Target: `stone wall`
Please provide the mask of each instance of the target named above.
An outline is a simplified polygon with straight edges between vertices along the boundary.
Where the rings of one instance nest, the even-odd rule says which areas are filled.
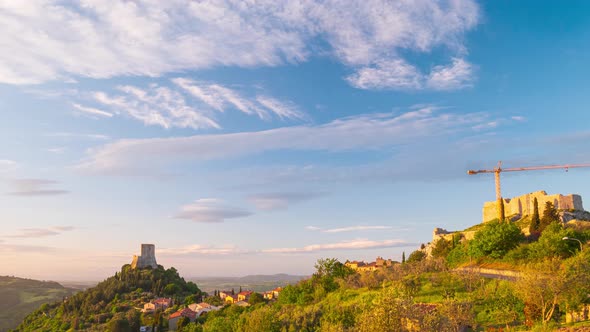
[[[533,214],[534,206],[534,198],[537,198],[538,202],[540,216],[543,217],[545,202],[549,201],[553,203],[556,208],[560,210],[567,210],[571,209],[580,211],[584,210],[581,196],[576,194],[564,195],[559,194],[549,195],[544,191],[539,191],[508,199],[504,199],[505,216],[508,217],[515,215],[519,217]],[[486,222],[497,218],[497,201],[492,201],[490,202],[485,202],[482,211],[482,222]]]

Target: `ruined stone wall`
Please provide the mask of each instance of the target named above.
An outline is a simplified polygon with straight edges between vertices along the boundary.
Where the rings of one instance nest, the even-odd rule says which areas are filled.
[[[534,206],[534,198],[537,198],[538,202],[540,216],[543,217],[545,202],[550,201],[557,209],[564,210],[568,210],[570,209],[582,211],[584,210],[581,196],[573,194],[567,195],[563,195],[559,194],[549,195],[544,191],[539,191],[508,199],[504,199],[505,216],[509,217],[513,215],[520,217],[533,214]],[[486,222],[497,218],[497,201],[492,201],[490,202],[485,202],[482,211],[482,222]]]

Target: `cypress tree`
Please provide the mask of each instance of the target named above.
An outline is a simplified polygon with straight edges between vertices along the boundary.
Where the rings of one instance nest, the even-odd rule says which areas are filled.
[[[533,232],[538,232],[540,229],[541,220],[540,219],[538,205],[538,201],[536,197],[535,196],[533,203],[533,213],[531,221],[530,230],[531,234]]]
[[[549,225],[553,222],[558,222],[559,220],[559,215],[557,210],[554,206],[552,202],[548,201],[546,201],[544,209],[543,216],[540,221],[540,230],[541,232]]]
[[[405,263],[406,259],[405,256],[405,252],[406,251],[402,252],[402,263]]]

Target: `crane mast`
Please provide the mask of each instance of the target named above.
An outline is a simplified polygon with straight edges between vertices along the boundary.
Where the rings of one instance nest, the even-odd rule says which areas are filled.
[[[590,167],[590,163],[582,164],[553,165],[545,166],[522,167],[510,168],[502,168],[502,163],[500,160],[497,167],[491,170],[468,170],[467,173],[468,175],[472,175],[484,173],[494,173],[496,194],[498,218],[501,221],[505,219],[501,192],[501,188],[500,173],[507,172],[537,170],[561,169],[565,169],[566,173],[570,168]]]

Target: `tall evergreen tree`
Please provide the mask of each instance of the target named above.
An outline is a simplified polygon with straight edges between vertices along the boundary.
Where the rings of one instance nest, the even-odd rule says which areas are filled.
[[[533,213],[529,230],[530,230],[531,233],[540,231],[541,220],[540,219],[538,205],[538,201],[536,197],[535,196],[533,203]]]
[[[405,251],[403,252],[402,253],[402,263],[405,263],[406,259],[405,255]]]
[[[543,216],[540,220],[540,225],[539,229],[541,232],[549,225],[553,222],[559,222],[560,218],[559,219],[559,214],[552,202],[548,201],[546,201],[544,209]]]

